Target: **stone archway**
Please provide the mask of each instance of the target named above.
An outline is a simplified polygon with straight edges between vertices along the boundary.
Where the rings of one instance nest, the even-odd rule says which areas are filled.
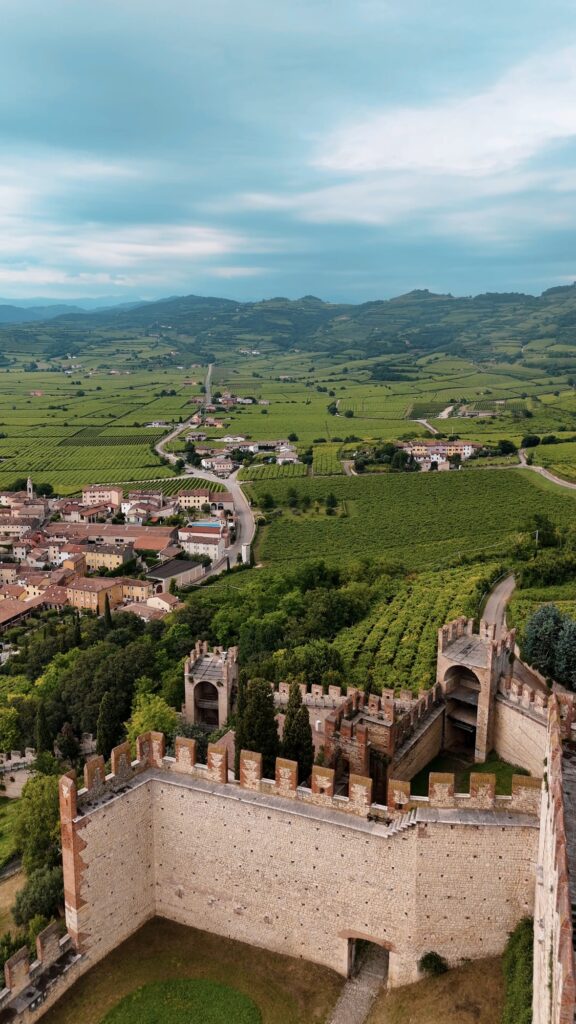
[[[455,664],[449,667],[444,675],[443,684],[447,704],[444,746],[448,749],[470,752],[474,751],[476,744],[476,733],[478,721],[478,710],[481,688],[481,681],[474,671],[467,666]]]
[[[196,722],[203,725],[215,727],[219,727],[219,704],[217,687],[213,684],[204,680],[195,685],[194,692],[195,716]]]

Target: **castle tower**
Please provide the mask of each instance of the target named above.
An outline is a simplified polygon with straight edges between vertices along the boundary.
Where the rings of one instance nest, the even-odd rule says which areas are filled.
[[[235,646],[227,650],[215,648],[210,652],[207,641],[198,641],[186,662],[184,668],[185,692],[185,702],[183,708],[184,717],[189,723],[203,725],[213,729],[222,727],[228,719],[234,702],[238,679],[238,650]]]
[[[437,663],[437,678],[447,702],[445,747],[473,747],[475,762],[484,762],[493,747],[494,709],[499,680],[511,677],[515,637],[514,630],[496,641],[496,627],[481,620],[479,634],[473,634],[473,619],[461,618],[443,626],[439,632]]]

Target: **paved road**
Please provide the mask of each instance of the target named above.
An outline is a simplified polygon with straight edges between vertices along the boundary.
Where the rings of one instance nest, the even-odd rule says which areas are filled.
[[[233,497],[237,520],[236,539],[233,545],[226,549],[225,557],[221,562],[211,566],[202,579],[221,573],[227,568],[227,559],[232,567],[235,564],[242,549],[242,544],[252,544],[255,532],[255,520],[248,500],[237,478],[238,470],[228,478],[222,479],[209,471],[197,468],[185,463],[191,475],[209,483],[224,484]],[[178,426],[155,445],[155,451],[173,465],[183,456],[166,451],[166,445],[172,441],[184,431],[192,426],[189,420]],[[205,385],[205,404],[211,404],[211,380],[213,364],[209,364]],[[185,476],[179,478],[186,480]]]
[[[510,574],[498,582],[491,592],[486,603],[482,617],[487,623],[496,625],[496,637],[499,638],[503,632],[506,626],[506,606],[515,588],[516,582],[514,575]]]
[[[430,424],[426,419],[421,418],[413,420],[413,422],[416,422],[422,425],[433,435],[436,435],[440,432]]]
[[[576,490],[576,483],[567,481],[555,475],[543,467],[535,465],[527,465],[526,449],[521,449],[519,453],[520,462],[519,466],[533,471],[554,483],[568,489]]]
[[[211,386],[213,366],[215,364],[208,364],[208,369],[205,381],[205,391],[204,406],[212,404],[212,393]]]

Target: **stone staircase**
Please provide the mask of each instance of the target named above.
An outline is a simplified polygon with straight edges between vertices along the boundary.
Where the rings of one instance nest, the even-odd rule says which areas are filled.
[[[387,836],[392,836],[405,831],[409,828],[415,826],[417,822],[417,809],[413,809],[408,812],[395,819],[387,828],[385,834]]]

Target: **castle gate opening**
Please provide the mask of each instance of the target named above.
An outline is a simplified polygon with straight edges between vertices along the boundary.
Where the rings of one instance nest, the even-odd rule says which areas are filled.
[[[444,744],[447,749],[474,753],[476,742],[476,733],[478,713],[478,707],[481,685],[480,680],[470,668],[460,665],[455,665],[448,669],[444,678],[447,705],[445,735]]]
[[[195,713],[196,721],[201,724],[214,727],[218,727],[219,722],[218,711],[219,704],[218,699],[218,692],[216,686],[205,680],[198,683],[195,687],[194,691]]]
[[[348,971],[346,975],[350,978],[356,977],[361,971],[369,973],[379,984],[383,985],[387,983],[389,970],[389,949],[381,943],[373,941],[370,937],[348,936],[347,941]]]

